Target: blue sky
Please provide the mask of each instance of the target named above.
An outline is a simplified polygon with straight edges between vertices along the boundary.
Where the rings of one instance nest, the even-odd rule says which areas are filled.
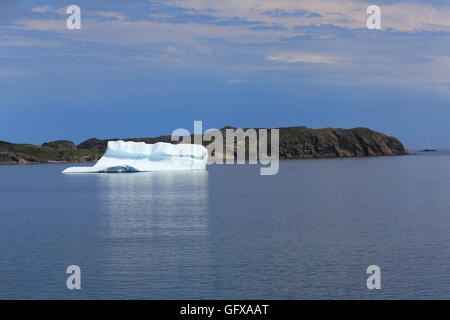
[[[167,134],[177,128],[193,129],[193,120],[202,120],[204,129],[231,125],[239,127],[271,127],[305,125],[309,127],[348,127],[365,126],[397,137],[408,147],[450,147],[450,1],[391,1],[273,0],[159,0],[149,1],[89,0],[27,1],[1,0],[0,7],[0,140],[40,144],[49,140],[68,139],[78,143],[88,138],[145,137]],[[73,4],[81,6],[82,30],[67,30],[66,25],[66,7]],[[369,4],[380,5],[382,30],[367,30],[366,25],[366,9]]]

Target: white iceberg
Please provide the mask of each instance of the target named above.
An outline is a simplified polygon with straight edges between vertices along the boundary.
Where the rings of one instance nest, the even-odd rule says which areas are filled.
[[[92,167],[71,167],[64,170],[63,173],[98,173],[121,172],[140,172],[170,170],[205,170],[208,158],[208,153],[206,148],[201,145],[191,144],[177,144],[163,143],[147,144],[143,142],[127,142],[121,140],[117,141],[109,141],[104,156]]]

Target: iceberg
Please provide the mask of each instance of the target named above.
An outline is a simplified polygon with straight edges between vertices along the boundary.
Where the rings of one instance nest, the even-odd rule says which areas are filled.
[[[128,172],[140,172],[170,170],[205,170],[208,159],[208,153],[206,148],[202,145],[190,144],[177,144],[163,143],[147,144],[143,142],[121,141],[109,141],[106,152],[93,167],[71,167],[64,170],[63,173],[105,173]]]

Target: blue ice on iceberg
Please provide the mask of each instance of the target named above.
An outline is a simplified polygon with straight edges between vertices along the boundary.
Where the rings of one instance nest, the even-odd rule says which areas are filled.
[[[124,172],[140,172],[151,171],[174,170],[205,170],[208,158],[208,153],[205,147],[201,145],[191,144],[177,144],[163,143],[147,144],[143,142],[120,141],[109,141],[104,156],[92,167],[71,167],[64,170],[63,173],[101,173]]]

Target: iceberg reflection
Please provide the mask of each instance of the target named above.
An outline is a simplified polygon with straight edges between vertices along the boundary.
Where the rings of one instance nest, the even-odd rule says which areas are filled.
[[[105,174],[92,175],[98,182],[102,191],[99,195],[99,220],[105,233],[98,238],[104,244],[103,249],[96,258],[104,268],[104,272],[109,275],[107,288],[113,286],[118,289],[109,295],[113,298],[123,296],[123,292],[128,292],[127,298],[133,299],[138,297],[155,298],[167,298],[191,277],[202,277],[210,273],[208,245],[210,237],[208,215],[208,173],[205,169],[197,171],[168,171],[152,172]]]
[[[175,172],[167,171],[163,172],[145,172],[133,174],[120,173],[112,175],[98,175],[98,180],[103,191],[100,196],[100,202],[111,238],[136,238],[150,236],[155,233],[159,235],[174,236],[191,234],[196,235],[206,233],[208,224],[207,218],[208,208],[208,171],[173,171]]]

